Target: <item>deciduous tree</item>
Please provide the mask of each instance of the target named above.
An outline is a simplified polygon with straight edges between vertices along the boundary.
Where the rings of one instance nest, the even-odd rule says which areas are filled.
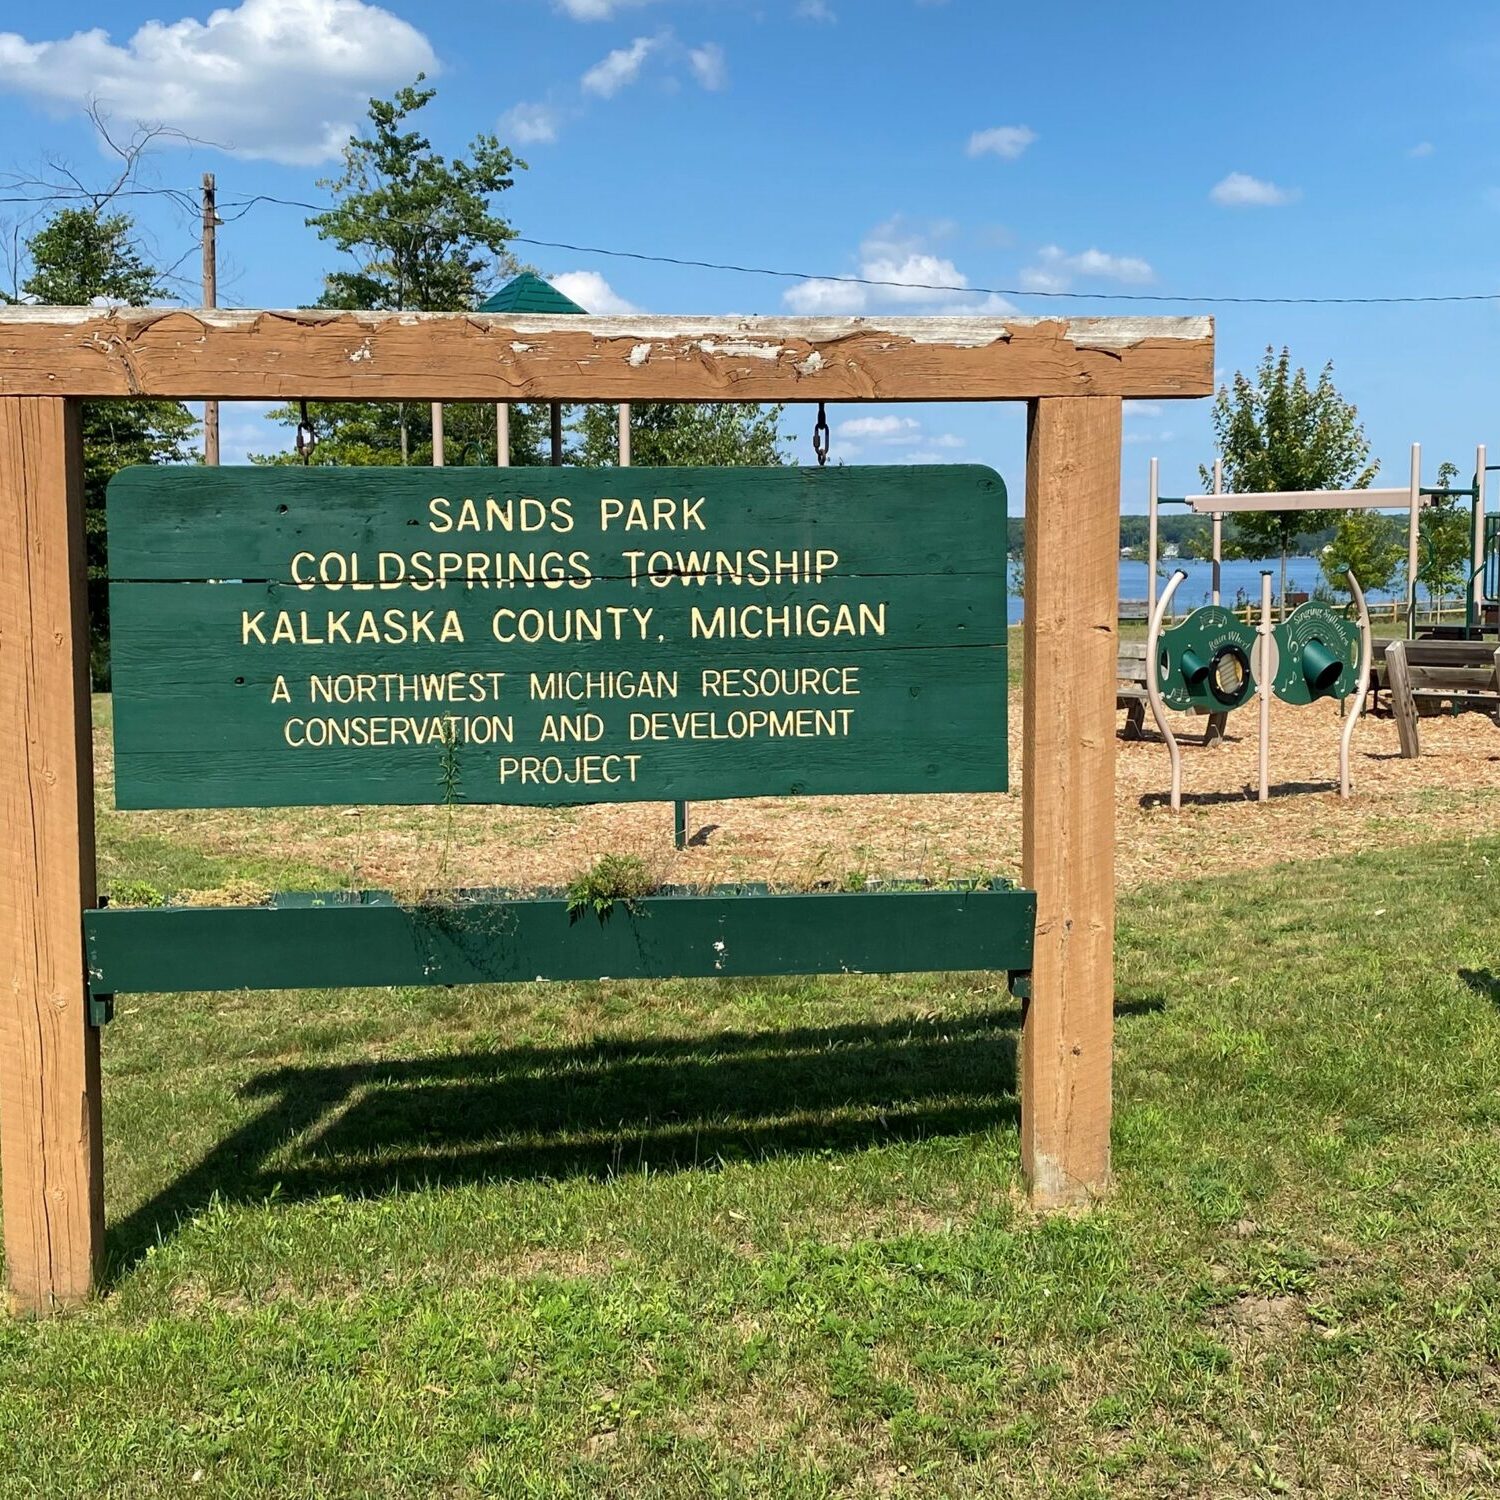
[[[780,448],[779,422],[783,408],[719,403],[640,403],[631,408],[631,463],[646,466],[757,466],[782,465],[787,461]],[[578,462],[587,465],[609,465],[618,461],[617,407],[592,404],[584,408],[578,423]]]
[[[1253,375],[1237,372],[1231,385],[1220,389],[1211,414],[1228,492],[1260,492],[1367,488],[1375,472],[1355,406],[1344,400],[1332,382],[1332,363],[1325,366],[1315,384],[1309,382],[1305,369],[1292,367],[1289,351],[1268,349]],[[1227,553],[1250,558],[1280,557],[1280,596],[1285,606],[1288,560],[1300,538],[1337,524],[1338,510],[1239,512],[1225,544]],[[1205,487],[1212,481],[1207,469],[1201,471]]]

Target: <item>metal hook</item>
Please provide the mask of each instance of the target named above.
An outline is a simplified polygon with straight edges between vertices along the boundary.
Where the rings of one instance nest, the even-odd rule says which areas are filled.
[[[830,443],[830,434],[825,405],[821,400],[818,405],[818,412],[812,436],[813,447],[819,466],[825,466],[828,460]]]
[[[309,412],[308,403],[305,399],[299,402],[299,421],[296,431],[295,451],[304,465],[309,464],[317,440]]]

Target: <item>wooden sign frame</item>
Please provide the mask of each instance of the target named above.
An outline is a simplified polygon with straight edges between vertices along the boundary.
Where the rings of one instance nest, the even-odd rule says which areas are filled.
[[[1201,397],[1213,393],[1213,339],[1210,319],[687,319],[11,307],[0,312],[0,957],[0,1157],[9,1306],[40,1314],[91,1294],[105,1245],[98,1031],[90,1021],[82,913],[96,906],[81,437],[77,403],[86,398],[657,401],[836,402],[1019,400],[1028,402],[1023,740],[1023,882],[1036,896],[1033,970],[1022,1023],[1021,1156],[1034,1201],[1043,1208],[1086,1201],[1108,1187],[1113,990],[1115,661],[1122,399]]]

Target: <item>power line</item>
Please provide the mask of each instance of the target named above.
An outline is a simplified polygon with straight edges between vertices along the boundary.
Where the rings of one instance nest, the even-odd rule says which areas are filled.
[[[1290,296],[1248,295],[1219,295],[1043,290],[1025,288],[910,281],[845,274],[830,274],[649,253],[514,235],[512,243],[591,256],[792,281],[953,294],[983,295],[1020,298],[1162,305],[1229,306],[1378,306],[1500,303],[1500,292],[1429,294]],[[328,212],[332,206],[265,194],[222,202],[221,220],[232,223],[262,203],[320,213]],[[139,189],[136,193],[178,196],[176,189]],[[426,221],[387,219],[387,223],[425,228]],[[0,203],[38,199],[0,199]]]
[[[1043,290],[931,283],[844,275],[833,275],[731,264],[577,245],[516,236],[515,243],[579,253],[686,267],[796,280],[878,287],[1015,297],[1211,305],[1255,304],[1268,305],[1374,305],[1500,301],[1500,292],[1464,294],[1368,296],[1218,296]]]

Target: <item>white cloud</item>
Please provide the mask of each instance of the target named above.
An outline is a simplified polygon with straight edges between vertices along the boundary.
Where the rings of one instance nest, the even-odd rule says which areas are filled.
[[[212,10],[207,20],[147,21],[121,46],[100,27],[58,41],[31,42],[14,32],[0,32],[0,90],[27,94],[56,108],[79,107],[94,99],[116,118],[159,122],[243,156],[304,166],[337,157],[372,95],[409,81],[417,71],[437,72],[438,60],[424,33],[385,9],[359,0],[243,0],[237,7]]]
[[[800,0],[794,13],[799,19],[831,24],[837,21],[836,14],[825,0]]]
[[[1296,189],[1285,189],[1269,181],[1256,178],[1248,174],[1236,171],[1230,173],[1213,186],[1209,195],[1211,200],[1221,206],[1238,207],[1265,207],[1284,206],[1296,200],[1300,195]]]
[[[951,462],[951,451],[965,446],[965,440],[954,433],[928,434],[919,420],[906,415],[884,414],[852,418],[839,422],[835,432],[837,455],[842,458],[851,458],[873,446],[877,449],[900,448],[904,450],[900,456],[903,462],[922,463]]]
[[[1157,417],[1162,414],[1163,408],[1159,403],[1127,400],[1124,404],[1124,414],[1126,418],[1149,417]]]
[[[652,0],[556,0],[557,8],[573,20],[588,21],[609,20],[620,11],[649,3]]]
[[[1047,245],[1038,250],[1037,263],[1022,270],[1020,276],[1025,287],[1034,291],[1061,291],[1067,289],[1075,278],[1116,281],[1128,284],[1139,284],[1151,281],[1155,275],[1149,263],[1139,257],[1119,256],[1093,248],[1070,254],[1057,245]]]
[[[605,315],[619,315],[635,313],[641,310],[618,294],[600,273],[588,270],[575,270],[561,273],[548,278],[554,287],[590,313]]]
[[[967,146],[967,154],[972,157],[990,154],[1005,160],[1016,160],[1038,139],[1036,133],[1025,125],[996,127],[974,132],[970,137]]]
[[[558,111],[548,104],[519,102],[501,117],[500,128],[503,137],[517,145],[548,144],[556,141],[560,121]]]
[[[1435,151],[1435,145],[1429,141],[1421,141],[1408,149],[1406,153],[1407,157],[1415,159],[1430,157]]]
[[[822,315],[851,315],[863,312],[868,308],[870,289],[851,282],[819,278],[801,282],[788,289],[783,296],[784,303],[794,313],[811,316]]]
[[[689,64],[695,78],[704,89],[711,91],[721,90],[727,86],[728,78],[727,62],[723,48],[718,43],[708,42],[699,47],[690,49],[688,55]]]
[[[838,434],[841,439],[855,439],[862,438],[885,442],[895,442],[921,432],[921,423],[914,418],[895,415],[884,415],[854,418],[842,421],[838,425]]]
[[[854,314],[876,307],[900,307],[909,311],[916,307],[936,303],[952,305],[956,291],[934,291],[934,287],[962,289],[967,281],[950,259],[913,251],[897,257],[868,254],[868,245],[857,274],[880,285],[868,285],[833,279],[817,279],[799,283],[784,294],[786,305],[796,313]]]
[[[1015,307],[997,294],[981,294],[968,290],[968,279],[951,258],[937,254],[929,247],[932,238],[945,238],[954,226],[942,221],[918,233],[897,216],[873,230],[860,247],[855,280],[816,278],[797,283],[783,294],[784,304],[793,312],[806,315],[854,315],[881,310],[915,313],[929,310],[997,316],[1014,315]]]
[[[585,72],[580,81],[583,91],[605,98],[611,98],[623,88],[635,82],[646,60],[660,45],[661,38],[638,37],[627,47],[612,50],[606,57]]]

